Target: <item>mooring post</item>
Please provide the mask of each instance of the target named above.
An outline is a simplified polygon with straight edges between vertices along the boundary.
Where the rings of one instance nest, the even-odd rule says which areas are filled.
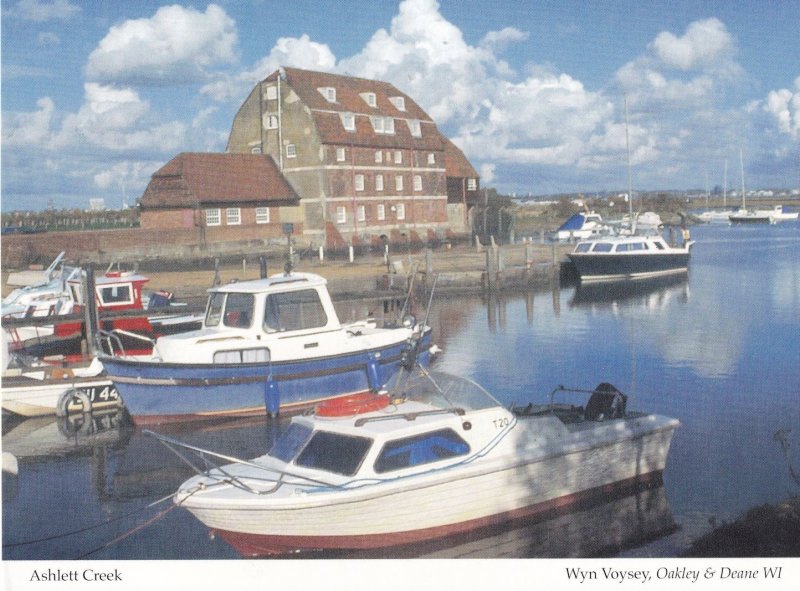
[[[82,283],[84,298],[84,317],[87,348],[87,353],[92,359],[97,353],[97,342],[99,325],[98,312],[95,295],[95,282],[94,267],[92,263],[88,263],[85,268],[85,274]]]
[[[259,258],[259,270],[260,278],[263,279],[267,278],[268,274],[267,264],[266,257],[262,254]]]

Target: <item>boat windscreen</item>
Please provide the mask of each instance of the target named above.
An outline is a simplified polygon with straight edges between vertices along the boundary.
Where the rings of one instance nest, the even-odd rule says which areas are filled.
[[[474,410],[502,406],[495,398],[479,385],[465,378],[441,372],[430,372],[418,368],[411,372],[403,370],[397,373],[387,386],[393,397],[399,397],[425,403],[442,408],[459,408]]]

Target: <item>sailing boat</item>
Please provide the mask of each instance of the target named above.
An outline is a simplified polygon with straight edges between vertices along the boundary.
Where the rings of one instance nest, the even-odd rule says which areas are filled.
[[[771,210],[747,210],[746,205],[746,195],[744,182],[742,150],[740,147],[740,167],[741,181],[742,203],[740,210],[730,215],[729,219],[731,223],[742,224],[774,224],[775,220]]]
[[[628,176],[629,214],[631,222],[631,231],[630,235],[604,236],[596,236],[578,242],[573,252],[568,254],[582,282],[626,280],[661,276],[687,272],[690,249],[693,242],[688,237],[688,230],[684,235],[684,243],[680,246],[669,245],[660,234],[636,235],[636,219],[633,214],[630,151],[628,131],[627,100],[625,102],[626,140]]]

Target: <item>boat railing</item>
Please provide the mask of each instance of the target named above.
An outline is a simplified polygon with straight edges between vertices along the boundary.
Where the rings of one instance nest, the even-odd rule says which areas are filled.
[[[363,417],[356,420],[354,424],[357,428],[369,423],[386,421],[399,419],[403,419],[407,421],[413,421],[420,417],[425,416],[448,414],[452,413],[458,416],[462,416],[466,414],[464,408],[451,407],[453,408],[447,408],[405,413],[398,413],[375,416]]]
[[[274,468],[251,461],[201,448],[149,430],[143,430],[144,434],[155,438],[198,474],[211,478],[218,479],[253,494],[262,495],[273,493],[286,483],[284,479],[288,477],[302,481],[302,486],[326,488],[338,488],[338,485],[281,469]],[[259,479],[250,476],[246,477],[251,481],[273,483],[273,487],[266,489],[254,488],[213,460],[216,459],[253,468],[276,476]],[[182,450],[188,451],[202,462],[201,468],[185,454]],[[219,476],[213,472],[218,472]]]
[[[101,350],[105,351],[110,355],[117,355],[123,357],[127,355],[123,344],[121,338],[123,336],[141,341],[147,343],[151,348],[155,346],[155,340],[151,337],[122,329],[115,329],[109,330],[98,329],[98,336],[101,345],[105,345],[105,347],[101,346]]]
[[[536,405],[530,402],[527,406],[518,407],[512,404],[511,409],[514,414],[521,416],[552,415],[567,423],[586,421],[604,420],[614,418],[623,418],[627,416],[627,397],[612,385],[607,383],[603,383],[594,389],[569,388],[559,385],[549,393],[549,403]],[[575,393],[589,396],[586,406],[556,402],[556,394],[564,392]]]

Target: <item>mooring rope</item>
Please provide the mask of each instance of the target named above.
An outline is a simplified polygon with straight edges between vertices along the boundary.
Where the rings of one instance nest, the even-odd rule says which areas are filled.
[[[96,524],[72,531],[41,538],[27,541],[1,544],[3,548],[11,548],[45,542],[66,537],[93,530],[98,528],[127,518],[157,505],[172,498],[174,492],[145,506],[127,513]]]

